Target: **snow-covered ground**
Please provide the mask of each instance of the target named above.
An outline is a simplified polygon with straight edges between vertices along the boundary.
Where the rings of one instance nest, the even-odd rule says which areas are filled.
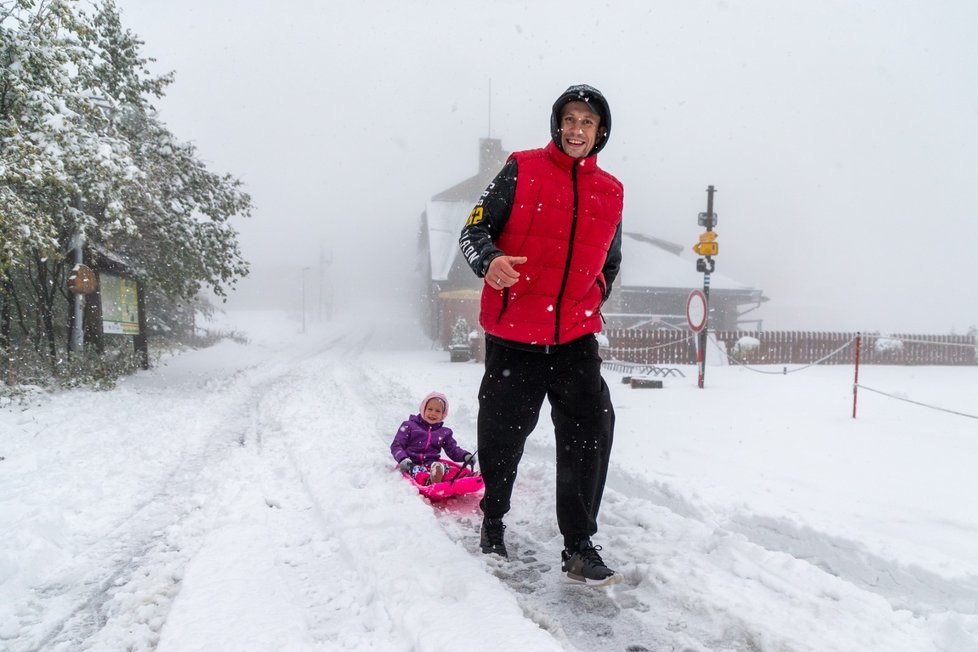
[[[598,537],[606,561],[624,574],[624,582],[606,589],[583,588],[559,574],[560,537],[555,526],[552,429],[545,417],[528,443],[507,525],[511,560],[484,557],[477,549],[480,514],[474,497],[429,505],[394,471],[388,448],[396,428],[429,390],[443,390],[452,402],[448,421],[463,446],[474,449],[480,364],[454,363],[393,319],[386,326],[314,325],[301,335],[296,321],[275,314],[231,313],[223,319],[250,339],[172,356],[107,391],[38,395],[30,403],[4,402],[0,414],[0,650],[230,650],[517,650],[954,651],[978,651],[978,421],[863,391],[857,420],[852,418],[852,367],[827,365],[781,376],[728,367],[708,367],[705,389],[697,389],[695,368],[665,379],[664,389],[632,389],[607,370],[619,420]],[[861,384],[916,401],[974,414],[978,367],[862,367]]]

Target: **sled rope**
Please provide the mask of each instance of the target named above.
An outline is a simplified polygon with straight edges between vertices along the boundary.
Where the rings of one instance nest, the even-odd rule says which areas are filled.
[[[452,485],[466,467],[469,466],[474,475],[475,458],[478,451],[477,448],[471,455],[470,461],[459,466],[449,483],[450,487]]]

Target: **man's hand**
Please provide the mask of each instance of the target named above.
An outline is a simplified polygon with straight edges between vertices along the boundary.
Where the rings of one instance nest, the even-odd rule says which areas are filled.
[[[519,280],[520,275],[515,266],[526,262],[527,258],[523,256],[511,256],[503,255],[497,257],[492,260],[485,275],[485,280],[488,285],[495,289],[500,289],[514,285]]]

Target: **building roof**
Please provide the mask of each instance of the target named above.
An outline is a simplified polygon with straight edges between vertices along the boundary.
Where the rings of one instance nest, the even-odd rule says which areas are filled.
[[[458,201],[440,201],[433,199],[426,204],[430,265],[431,263],[431,281],[446,281],[455,259],[460,253],[458,241],[463,226],[474,205],[474,200]]]
[[[479,140],[479,165],[477,174],[433,196],[426,204],[426,221],[428,233],[431,281],[446,281],[459,251],[458,240],[461,230],[473,208],[491,181],[504,165],[508,155],[502,148],[501,139],[483,138]]]
[[[687,289],[702,288],[704,275],[696,270],[695,259],[678,255],[684,247],[638,233],[624,232],[622,240],[622,264],[618,282],[622,288],[670,288]],[[751,291],[755,289],[720,273],[711,273],[710,278],[710,289]]]

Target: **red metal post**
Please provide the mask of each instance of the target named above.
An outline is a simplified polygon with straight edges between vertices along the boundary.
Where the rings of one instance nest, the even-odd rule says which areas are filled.
[[[697,354],[698,376],[698,381],[697,385],[701,390],[704,386],[704,370],[705,364],[703,339],[702,334],[698,334],[697,339]]]

